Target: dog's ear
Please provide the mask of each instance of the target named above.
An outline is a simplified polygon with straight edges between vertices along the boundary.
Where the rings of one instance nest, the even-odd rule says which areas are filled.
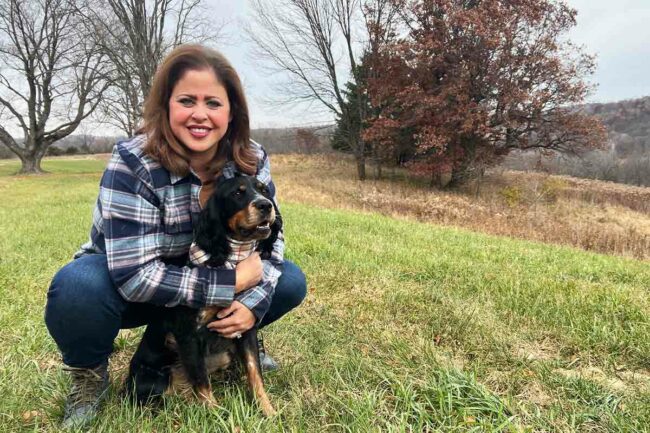
[[[214,183],[214,189],[215,191],[219,189],[219,187],[228,179],[222,174],[221,174],[215,178]]]
[[[278,208],[273,200],[270,200],[273,204],[275,212],[275,218],[274,222],[271,226],[271,233],[269,237],[265,240],[261,241],[257,249],[260,253],[261,259],[270,259],[273,249],[273,245],[277,239],[280,231],[281,231],[283,223],[281,215]]]
[[[220,266],[224,264],[230,253],[230,247],[226,235],[225,221],[223,219],[215,196],[211,196],[204,208],[199,214],[198,221],[194,229],[194,241],[201,249],[211,255],[210,266]]]

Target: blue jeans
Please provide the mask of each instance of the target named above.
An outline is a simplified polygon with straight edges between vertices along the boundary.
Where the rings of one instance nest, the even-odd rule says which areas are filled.
[[[96,366],[106,361],[113,350],[113,342],[120,329],[134,328],[145,325],[164,307],[146,303],[134,303],[126,301],[118,292],[109,276],[106,258],[104,254],[95,254],[81,257],[64,266],[55,276],[49,288],[45,313],[45,321],[49,331],[62,353],[64,364],[73,367],[88,368]],[[270,308],[260,324],[260,328],[273,322],[301,303],[306,294],[306,280],[301,270],[292,262],[285,260],[283,272],[277,284]]]

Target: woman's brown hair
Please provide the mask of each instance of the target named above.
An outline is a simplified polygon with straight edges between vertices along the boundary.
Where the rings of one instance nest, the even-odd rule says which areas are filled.
[[[250,132],[248,108],[239,76],[224,56],[215,50],[198,45],[181,45],[173,50],[164,60],[158,68],[153,80],[152,87],[144,105],[144,122],[140,132],[147,134],[147,142],[145,146],[145,152],[157,160],[169,171],[182,177],[189,173],[189,156],[184,146],[173,134],[169,121],[169,101],[174,87],[186,71],[212,69],[218,80],[226,89],[230,105],[231,120],[226,133],[219,143],[217,154],[209,169],[213,173],[219,173],[227,160],[234,160],[240,170],[251,175],[255,175],[258,159],[255,151],[250,144]]]

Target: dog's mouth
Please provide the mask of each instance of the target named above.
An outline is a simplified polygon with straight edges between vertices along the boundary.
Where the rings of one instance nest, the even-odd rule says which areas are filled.
[[[269,237],[271,233],[271,225],[273,221],[265,220],[260,223],[256,225],[248,227],[240,227],[239,233],[243,238],[259,240],[265,239]]]

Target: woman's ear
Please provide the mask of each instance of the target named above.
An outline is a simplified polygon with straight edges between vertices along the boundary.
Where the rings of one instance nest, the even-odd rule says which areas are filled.
[[[226,235],[225,221],[222,220],[220,209],[214,196],[209,198],[204,209],[199,213],[198,221],[194,229],[194,241],[201,249],[211,255],[210,266],[220,266],[224,263],[230,252],[230,247]]]

